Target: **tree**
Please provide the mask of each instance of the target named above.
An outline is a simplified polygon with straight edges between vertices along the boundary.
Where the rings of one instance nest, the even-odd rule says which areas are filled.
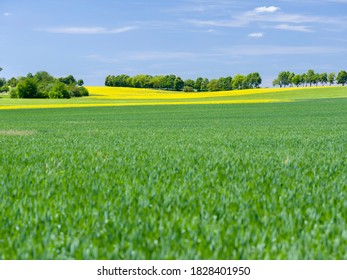
[[[209,90],[208,89],[209,80],[206,78],[205,77],[201,83],[200,91],[204,92]]]
[[[307,86],[307,83],[306,74],[304,73],[305,74],[301,74],[301,83],[303,86]]]
[[[153,85],[152,81],[153,77],[149,75],[144,74],[140,74],[135,76],[134,76],[132,80],[133,82],[133,87],[138,88],[149,88],[153,87]],[[127,77],[129,77],[128,75]]]
[[[326,73],[321,73],[319,76],[319,81],[322,85],[323,87],[328,81],[328,74]]]
[[[84,85],[84,81],[81,79],[80,78],[77,82],[78,87],[79,86],[83,86]]]
[[[114,81],[115,77],[114,75],[108,75],[105,80],[105,86],[114,86],[113,81]]]
[[[299,87],[299,86],[301,83],[302,82],[301,75],[295,75],[291,80],[291,81],[295,86]]]
[[[59,78],[59,79],[61,82],[67,85],[76,85],[77,83],[76,79],[71,75],[68,75],[70,76]]]
[[[296,74],[292,72],[292,74],[291,72],[288,78],[289,80],[289,84],[292,88],[293,86],[293,79],[295,75]]]
[[[40,71],[38,72],[33,76],[36,82],[39,83],[49,83],[54,81],[54,77],[49,74],[48,72],[44,71]]]
[[[153,88],[158,89],[163,89],[164,87],[164,76],[160,75],[156,76],[154,76],[152,80],[152,84]]]
[[[339,72],[336,78],[336,80],[337,84],[341,84],[343,87],[347,82],[347,72],[344,70],[343,70]]]
[[[234,76],[232,83],[232,88],[238,90],[242,89],[243,87],[244,81],[246,77],[244,75],[238,74]]]
[[[332,84],[334,84],[335,80],[335,72],[334,74],[333,72],[329,74],[328,77],[328,81],[331,87]]]
[[[49,92],[48,94],[49,98],[55,99],[62,98],[69,98],[71,97],[66,85],[62,82],[58,81],[58,83],[57,81]]]
[[[212,92],[216,91],[220,91],[219,80],[217,79],[212,79],[208,84],[207,86],[208,90]]]
[[[18,97],[21,98],[33,98],[37,97],[38,94],[37,85],[34,79],[32,78],[28,78],[18,84]]]
[[[174,82],[176,78],[176,76],[174,75],[168,75],[164,76],[164,89],[171,90],[175,89],[174,88]]]
[[[318,85],[318,84],[320,81],[320,75],[317,73],[315,73],[312,78],[313,85],[314,83],[317,87]]]
[[[311,69],[307,71],[306,76],[306,83],[310,84],[310,88],[314,82],[316,77],[315,78],[315,74],[314,70]]]
[[[185,85],[184,81],[179,77],[175,77],[177,78],[174,81],[174,90],[177,91],[182,91],[184,89]]]
[[[290,85],[291,81],[290,82],[291,73],[288,71],[283,71],[279,73],[277,79],[274,80],[273,84],[274,86],[279,85],[281,88]]]
[[[247,75],[247,83],[249,88],[259,88],[260,84],[262,83],[262,79],[259,73],[257,72],[253,72],[255,73],[249,73],[251,74]]]
[[[194,87],[194,89],[198,91],[202,91],[201,88],[203,82],[203,78],[202,77],[198,77],[195,82]]]
[[[232,90],[232,77],[228,76],[229,77],[223,77],[219,78],[219,86],[220,90],[224,90],[227,91]]]
[[[0,78],[0,87],[4,86],[6,83],[6,79],[4,78]]]
[[[189,87],[194,88],[195,84],[195,81],[191,80],[192,79],[188,79],[184,81],[184,86],[185,86]]]

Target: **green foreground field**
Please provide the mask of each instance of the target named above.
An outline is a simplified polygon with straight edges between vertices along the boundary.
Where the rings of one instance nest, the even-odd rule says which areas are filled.
[[[0,259],[347,259],[347,109],[347,99],[341,98],[288,103],[264,104],[113,107],[54,109],[0,110]]]

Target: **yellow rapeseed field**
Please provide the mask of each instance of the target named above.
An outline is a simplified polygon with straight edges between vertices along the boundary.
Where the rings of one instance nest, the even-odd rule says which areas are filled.
[[[125,100],[134,99],[138,100],[155,99],[165,100],[176,99],[198,99],[203,98],[226,97],[259,94],[277,92],[281,92],[291,90],[296,90],[299,88],[287,88],[283,89],[279,88],[266,88],[260,89],[238,90],[230,91],[208,92],[198,92],[188,93],[167,91],[147,89],[125,88],[117,87],[89,86],[91,87],[86,87],[91,95],[87,98],[96,99],[110,99]]]
[[[278,97],[265,95],[279,92],[278,93],[296,90],[303,90],[308,88],[268,88],[244,90],[240,90],[213,92],[199,92],[187,93],[148,89],[125,88],[98,86],[88,86],[87,88],[90,93],[89,97],[55,100],[47,100],[47,103],[40,100],[25,100],[25,103],[19,102],[9,101],[0,106],[0,110],[17,109],[63,108],[94,107],[127,106],[156,105],[173,105],[196,104],[235,104],[258,103],[291,102],[294,100],[279,94]]]

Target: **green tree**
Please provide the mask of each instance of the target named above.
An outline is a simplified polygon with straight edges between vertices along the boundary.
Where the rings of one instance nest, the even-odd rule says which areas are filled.
[[[113,75],[108,75],[105,79],[105,86],[114,86],[114,82],[115,76]]]
[[[319,76],[319,81],[322,85],[323,87],[328,81],[328,74],[326,73],[321,73]]]
[[[37,85],[34,79],[32,78],[26,78],[25,80],[20,82],[17,87],[18,89],[18,97],[21,98],[34,98],[38,97],[38,92]]]
[[[203,82],[203,78],[202,77],[198,77],[195,82],[194,87],[194,89],[198,91],[202,91],[201,88]]]
[[[304,74],[301,74],[301,82],[302,86],[307,86],[307,80],[305,72]]]
[[[194,88],[195,84],[195,81],[191,80],[192,79],[188,79],[184,81],[184,86],[185,86],[189,87]]]
[[[65,84],[68,85],[76,85],[77,83],[76,79],[71,75],[69,75],[66,77],[59,78],[59,82],[60,81]]]
[[[291,81],[295,86],[299,87],[299,86],[302,82],[301,75],[299,74],[300,75],[295,75],[291,80]]]
[[[79,86],[83,86],[84,85],[84,81],[81,79],[80,78],[77,82],[78,87]]]
[[[220,91],[219,80],[217,79],[212,79],[208,84],[207,86],[209,91],[213,92],[218,91]]]
[[[343,87],[347,82],[347,72],[344,70],[343,70],[339,72],[336,78],[336,80],[337,84],[341,84]]]
[[[333,73],[329,73],[328,77],[328,81],[330,85],[330,86],[335,83],[335,73],[331,72]]]
[[[49,92],[48,94],[49,98],[54,99],[66,98],[70,98],[71,97],[67,87],[63,82],[57,81]]]
[[[49,83],[54,81],[55,80],[53,76],[51,76],[48,72],[44,71],[40,71],[36,73],[33,77],[37,83]]]
[[[6,79],[4,78],[0,78],[0,87],[4,86],[5,84],[6,86]]]
[[[311,69],[307,71],[306,76],[306,83],[310,85],[310,87],[311,87],[313,83],[314,83],[316,78],[314,70]]]
[[[14,77],[10,78],[7,82],[7,84],[11,87],[16,87],[18,83],[18,80],[15,78]]]
[[[229,77],[223,77],[219,78],[219,86],[220,90],[224,90],[227,91],[232,90],[232,77],[228,76]]]
[[[292,88],[293,86],[293,79],[295,75],[296,74],[292,72],[292,74],[291,72],[288,78],[289,80],[289,84]]]
[[[320,81],[320,75],[321,74],[315,73],[313,76],[312,82],[317,86],[318,86],[318,84]]]
[[[171,90],[175,89],[174,88],[174,82],[176,78],[176,76],[174,75],[168,75],[164,76],[164,89]]]
[[[246,78],[244,75],[238,74],[234,76],[232,83],[232,88],[238,90],[243,89],[243,85]]]
[[[177,78],[174,81],[174,90],[177,91],[181,91],[183,90],[185,86],[185,82],[179,77],[175,77]]]
[[[277,78],[273,81],[273,85],[275,86],[277,85],[281,87],[281,88],[290,85],[291,81],[290,82],[291,73],[288,71],[283,71],[279,73]]]
[[[259,73],[257,72],[253,72],[255,73],[251,73],[246,77],[248,86],[250,88],[259,88],[260,84],[262,83],[262,79]]]
[[[204,92],[208,91],[208,87],[209,81],[207,78],[204,78],[201,83],[200,91]]]
[[[158,89],[163,89],[164,87],[164,83],[165,81],[164,76],[160,75],[158,75],[153,77],[152,82],[153,88]]]

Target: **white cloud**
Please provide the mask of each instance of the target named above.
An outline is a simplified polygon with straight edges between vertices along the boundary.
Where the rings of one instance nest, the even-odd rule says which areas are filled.
[[[286,30],[290,31],[305,32],[313,32],[313,30],[306,26],[300,25],[291,25],[285,24],[282,24],[274,26],[275,29]]]
[[[127,32],[136,29],[136,27],[132,26],[127,26],[129,27],[124,27],[112,29],[110,29],[102,27],[59,27],[43,28],[35,29],[38,31],[46,32],[50,33],[71,34],[115,34]]]
[[[258,45],[256,46],[236,46],[232,48],[224,49],[220,49],[220,52],[225,55],[248,56],[262,56],[267,55],[271,56],[276,55],[308,55],[327,54],[346,53],[347,49],[338,48],[334,47],[314,46],[285,46],[263,45]]]
[[[7,17],[13,15],[11,13],[7,12],[3,13],[3,15]]]
[[[273,13],[281,9],[278,7],[272,6],[268,6],[270,7],[262,6],[264,7],[259,7],[254,10],[255,12],[260,13]]]
[[[257,33],[252,33],[248,34],[248,37],[255,38],[262,38],[264,35],[264,33],[259,32]]]
[[[255,23],[262,28],[266,23],[268,28],[273,28],[270,24],[277,25],[275,28],[290,31],[313,32],[314,30],[321,29],[324,24],[325,28],[328,25],[334,25],[338,30],[345,29],[347,22],[347,17],[334,17],[318,16],[296,13],[276,12],[281,9],[272,5],[268,7],[259,7],[251,11],[244,12],[225,19],[221,18],[205,19],[190,19],[185,21],[199,27],[228,27],[232,28],[241,27],[245,27]],[[309,23],[310,27],[307,26]]]

